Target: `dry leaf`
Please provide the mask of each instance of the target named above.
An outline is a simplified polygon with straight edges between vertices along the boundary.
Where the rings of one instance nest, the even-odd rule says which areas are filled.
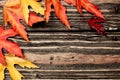
[[[56,15],[62,22],[63,23],[70,29],[70,24],[68,20],[68,18],[66,14],[66,8],[61,4],[60,0],[45,0],[45,4],[46,8],[45,13],[46,22],[48,22],[50,16],[51,8],[52,4],[54,7],[55,13]],[[64,0],[66,3],[71,4],[75,6],[76,6],[76,7],[78,11],[78,12],[82,13],[82,8],[83,8],[92,13],[98,17],[105,19],[101,12],[98,8],[98,7],[91,3],[87,0]]]
[[[105,19],[101,12],[98,8],[98,6],[96,6],[93,4],[88,1],[90,0],[64,0],[66,3],[75,5],[77,8],[78,12],[82,13],[82,8],[83,8],[92,13],[98,17]]]
[[[1,64],[0,65],[0,80],[4,80],[5,76],[4,78],[4,70],[7,69],[9,71],[10,75],[13,80],[21,80],[22,77],[24,77],[15,67],[14,65],[16,64],[24,68],[24,67],[33,68],[39,68],[37,66],[33,64],[29,61],[25,59],[17,57],[11,55],[7,55],[5,56],[7,64],[6,66],[5,66]]]
[[[60,0],[45,0],[45,7],[46,5],[45,16],[47,23],[50,15],[51,9],[52,4],[54,7],[54,8],[56,15],[62,22],[63,23],[68,27],[69,30],[70,28],[70,21],[69,23],[68,18],[66,14],[66,8],[61,4]]]
[[[12,42],[7,40],[8,37],[12,37],[16,35],[17,33],[12,29],[10,29],[4,30],[2,26],[0,28],[0,34],[1,32],[0,37],[0,63],[3,63],[1,64],[6,65],[5,59],[2,51],[3,48],[10,53],[12,53],[12,54],[17,56],[24,57],[24,54],[23,56],[22,52],[17,43]]]
[[[27,4],[27,2],[26,1],[28,0],[24,1],[24,0],[17,1],[19,0],[15,0],[16,2],[15,3],[17,4],[12,4],[11,1],[13,0],[8,0],[5,5],[3,9],[4,21],[5,26],[7,26],[8,21],[12,26],[13,29],[22,37],[27,41],[29,41],[28,37],[27,36],[27,31],[26,33],[24,25],[21,24],[20,20],[25,20],[29,26],[29,23],[31,27],[32,25],[32,24],[40,21],[45,20],[40,17],[33,15],[28,15],[31,13],[27,12],[26,14],[26,12],[28,9],[28,5],[32,6],[32,7],[36,13],[37,12],[43,14],[43,9],[40,5],[39,3],[34,0],[29,0]],[[35,18],[37,17],[38,18],[34,21],[31,20],[32,17],[32,19]],[[9,6],[9,2],[10,4],[12,6]],[[32,3],[30,2],[29,1],[32,1]],[[38,10],[39,9],[41,10]]]
[[[100,34],[105,35],[106,35],[104,28],[103,28],[101,23],[105,22],[105,20],[103,19],[95,18],[91,18],[88,22],[89,25]]]
[[[29,13],[28,5],[29,6],[31,6],[34,12],[35,11],[37,13],[39,13],[43,15],[44,13],[44,9],[40,6],[42,5],[34,0],[20,0],[22,8],[22,12],[24,16],[25,22],[28,23]]]

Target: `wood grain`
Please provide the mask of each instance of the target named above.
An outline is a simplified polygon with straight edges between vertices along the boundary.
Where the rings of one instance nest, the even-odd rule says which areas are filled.
[[[46,64],[61,65],[66,65],[81,64],[101,64],[116,63],[120,63],[120,55],[94,55],[86,54],[88,55],[83,54],[69,53],[61,53],[51,54],[53,53],[44,55],[37,54],[27,53],[26,56],[26,58],[30,60],[35,63],[42,64]]]
[[[9,39],[19,43],[21,47],[24,51],[24,53],[29,53],[33,52],[35,54],[43,54],[56,53],[54,54],[59,53],[70,53],[87,54],[99,54],[103,55],[108,54],[114,54],[112,53],[119,55],[120,49],[120,33],[118,32],[109,32],[107,33],[107,37],[96,34],[94,33],[96,32],[29,32],[29,37],[31,41],[32,42],[28,43],[24,40],[18,36],[15,38],[11,38]]]
[[[34,63],[41,67],[38,69],[23,69],[18,66],[16,66],[20,72],[24,75],[25,75],[25,79],[22,80],[31,80],[52,79],[82,79],[87,79],[91,80],[96,79],[109,79],[114,80],[112,79],[119,80],[120,78],[120,0],[91,0],[89,1],[97,5],[104,15],[106,19],[106,22],[102,24],[106,31],[107,35],[107,37],[100,35],[99,35],[93,30],[90,27],[87,23],[88,19],[90,19],[94,15],[87,12],[87,11],[83,9],[83,14],[79,14],[75,8],[71,5],[66,4],[63,0],[61,0],[62,4],[67,8],[67,14],[71,23],[71,30],[68,30],[55,15],[54,10],[51,14],[50,20],[48,23],[44,22],[34,24],[32,28],[28,27],[24,22],[22,22],[26,27],[27,32],[29,33],[28,35],[31,42],[29,43],[22,39],[21,37],[17,36],[14,38],[10,38],[8,39],[16,42],[20,44],[20,46],[25,54],[27,59],[31,60]],[[2,8],[0,8],[0,24],[3,25],[2,14]],[[10,77],[7,71],[5,80],[10,80]],[[0,3],[4,4],[4,0],[1,0]],[[44,4],[43,1],[42,4]]]

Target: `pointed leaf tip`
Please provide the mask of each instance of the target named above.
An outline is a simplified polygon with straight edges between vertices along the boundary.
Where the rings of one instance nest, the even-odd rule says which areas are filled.
[[[105,22],[105,20],[104,19],[96,18],[91,18],[88,22],[88,24],[100,34],[105,35],[106,35],[105,31],[101,24],[99,24]]]

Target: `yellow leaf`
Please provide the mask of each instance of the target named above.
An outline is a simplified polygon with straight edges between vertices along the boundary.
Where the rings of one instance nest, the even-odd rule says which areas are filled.
[[[39,14],[44,15],[44,9],[42,8],[40,3],[34,0],[19,0],[21,1],[22,11],[23,14],[25,19],[25,22],[28,23],[29,13],[28,5],[29,6],[31,6],[33,10],[37,13],[41,13]]]
[[[4,75],[5,65],[4,67],[1,63],[0,65],[0,80],[3,80],[4,79]]]
[[[7,69],[8,69],[9,72],[12,79],[13,80],[21,80],[22,77],[25,77],[21,74],[20,73],[14,66],[16,64],[24,68],[24,67],[33,68],[39,68],[37,66],[33,64],[29,61],[25,59],[17,57],[11,55],[7,55],[5,56],[7,64],[8,65],[4,66],[1,64],[0,65],[0,80],[3,80],[4,78],[4,70]]]

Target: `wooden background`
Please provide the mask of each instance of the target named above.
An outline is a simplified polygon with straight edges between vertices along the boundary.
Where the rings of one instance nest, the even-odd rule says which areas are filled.
[[[120,79],[120,0],[89,0],[93,3],[96,4],[103,13],[106,19],[106,21],[103,25],[106,31],[107,35],[107,37],[100,35],[98,35],[95,31],[91,29],[87,22],[87,20],[94,16],[86,11],[87,10],[83,10],[83,14],[79,14],[75,8],[71,5],[69,5],[61,1],[65,6],[67,9],[67,14],[71,23],[71,30],[69,30],[62,24],[58,18],[57,19],[54,12],[52,12],[49,23],[46,24],[45,22],[34,24],[32,28],[26,26],[29,35],[28,35],[31,41],[32,42],[28,43],[20,37],[18,36],[14,38],[9,38],[9,39],[14,41],[20,43],[20,45],[27,58],[28,59],[39,66],[40,66],[40,69],[23,69],[18,66],[19,71],[26,77],[22,80],[29,80],[50,79],[100,79]],[[6,73],[6,80],[9,80],[9,75],[10,74]],[[3,22],[2,18],[0,18],[0,24],[4,24],[1,22]],[[4,2],[4,0],[1,1]]]

